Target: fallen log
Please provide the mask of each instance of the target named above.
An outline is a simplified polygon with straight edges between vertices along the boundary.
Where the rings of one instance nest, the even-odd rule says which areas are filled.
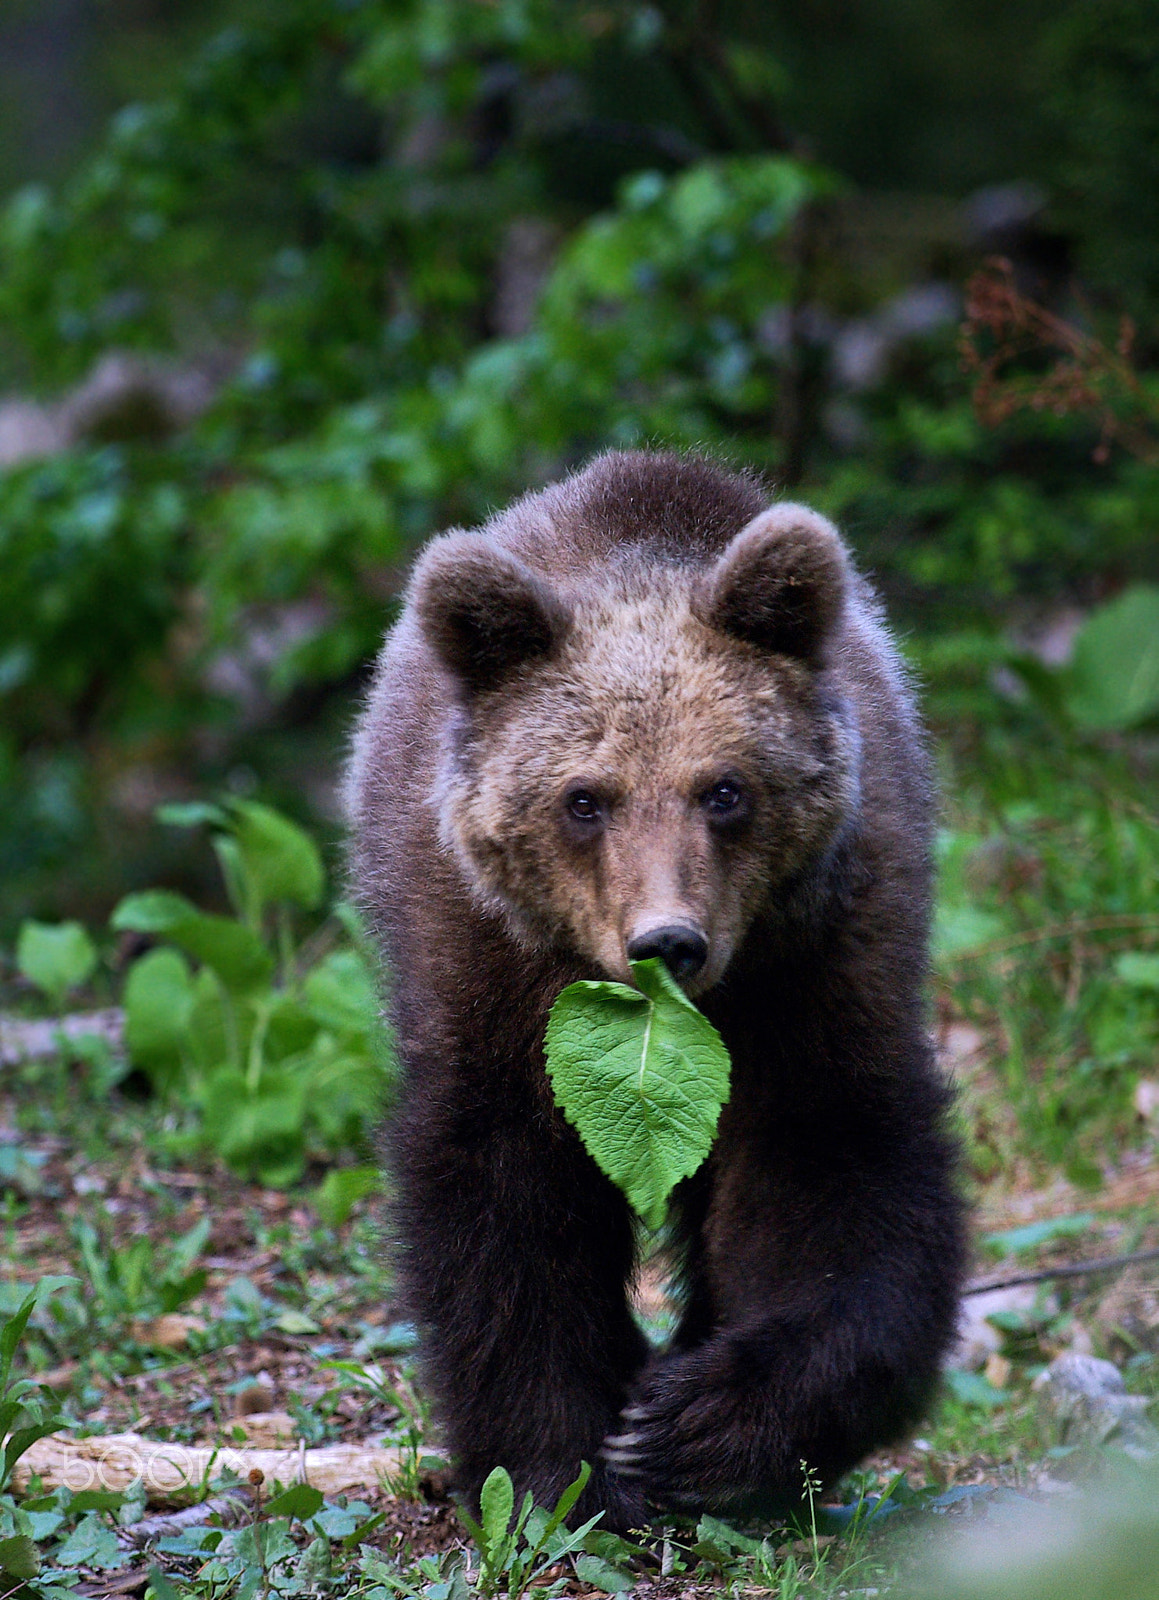
[[[154,1441],[132,1433],[77,1438],[58,1432],[31,1444],[16,1465],[12,1483],[17,1494],[25,1492],[33,1475],[39,1476],[46,1488],[66,1486],[74,1490],[122,1490],[138,1480],[143,1481],[147,1503],[158,1505],[184,1504],[196,1498],[213,1479],[228,1471],[251,1483],[256,1472],[271,1490],[276,1482],[286,1486],[304,1481],[327,1495],[375,1490],[402,1469],[403,1451],[356,1444],[338,1444],[307,1449],[302,1441],[296,1449],[251,1448],[231,1444],[218,1447]]]

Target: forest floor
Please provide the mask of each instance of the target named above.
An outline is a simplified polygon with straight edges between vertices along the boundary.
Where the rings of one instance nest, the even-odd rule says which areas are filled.
[[[412,1332],[393,1307],[378,1200],[359,1201],[341,1223],[324,1219],[314,1187],[288,1193],[245,1182],[217,1167],[175,1166],[163,1154],[165,1132],[149,1104],[87,1082],[84,1065],[56,1058],[7,1070],[0,1098],[0,1314],[10,1315],[39,1281],[45,1289],[22,1343],[18,1368],[54,1392],[65,1435],[134,1434],[173,1444],[209,1443],[224,1452],[275,1445],[300,1450],[345,1443],[396,1451],[398,1472],[335,1501],[329,1525],[302,1516],[282,1556],[322,1530],[337,1542],[327,1581],[349,1594],[421,1592],[446,1600],[445,1572],[418,1563],[467,1546],[414,1369]],[[844,1486],[844,1499],[884,1496],[902,1526],[931,1504],[949,1520],[978,1514],[989,1495],[1041,1499],[1069,1491],[1073,1452],[1032,1387],[1033,1380],[1058,1353],[1070,1348],[1114,1359],[1130,1392],[1154,1399],[1159,1386],[1159,1301],[1154,1264],[1025,1286],[998,1303],[988,1345],[949,1377],[939,1405],[909,1444],[871,1458]],[[976,1280],[1159,1247],[1159,1163],[1136,1154],[1091,1194],[1058,1178],[978,1190]],[[854,1542],[828,1532],[827,1511],[808,1528],[773,1535],[760,1577],[752,1547],[720,1548],[701,1530],[674,1531],[661,1556],[663,1575],[605,1548],[605,1588],[626,1587],[659,1600],[727,1588],[824,1595],[887,1592],[908,1557],[877,1508],[881,1533]],[[132,1513],[155,1538],[139,1538],[115,1495],[106,1506],[79,1501],[84,1520],[114,1530],[114,1541],[77,1547],[78,1514],[66,1506],[55,1555],[56,1586],[29,1593],[220,1595],[245,1592],[246,1563],[213,1573],[209,1515],[174,1533],[152,1505]],[[637,1297],[645,1325],[662,1336],[669,1314],[658,1263],[643,1273]],[[232,1494],[253,1520],[267,1491],[243,1485]],[[271,1579],[267,1591],[306,1592],[307,1585]],[[371,1551],[399,1576],[383,1587]],[[555,1576],[573,1593],[585,1587],[562,1566]]]

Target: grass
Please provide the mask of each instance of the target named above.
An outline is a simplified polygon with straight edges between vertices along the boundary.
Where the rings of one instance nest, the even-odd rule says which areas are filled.
[[[1104,1169],[1150,1135],[1133,1108],[1138,1082],[1154,1074],[1159,1030],[1159,816],[1155,802],[1154,753],[1139,742],[1092,746],[1038,726],[1031,733],[1019,722],[970,730],[948,751],[936,994],[942,1015],[968,1019],[983,1034],[991,1083],[988,1095],[966,1095],[972,1163],[983,1179],[1028,1162],[1040,1172],[1059,1167],[1077,1184],[1097,1187]],[[1012,1108],[1017,1125],[1002,1132],[1004,1107]]]

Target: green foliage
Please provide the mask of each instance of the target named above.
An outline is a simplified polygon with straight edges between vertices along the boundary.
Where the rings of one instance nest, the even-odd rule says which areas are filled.
[[[75,1495],[67,1488],[18,1504],[9,1490],[14,1467],[33,1443],[62,1427],[63,1419],[51,1393],[31,1379],[13,1377],[13,1369],[37,1303],[51,1295],[60,1280],[44,1279],[0,1325],[0,1512],[0,1583],[11,1600],[56,1600],[75,1588],[76,1571],[68,1568],[79,1561],[95,1568],[115,1568],[125,1565],[129,1556],[119,1548],[110,1530],[88,1514],[92,1500],[121,1503],[121,1495]]]
[[[47,728],[60,733],[81,733],[102,707],[126,716],[143,711],[150,684],[155,688],[168,632],[180,615],[183,592],[192,575],[189,559],[188,492],[181,484],[181,458],[172,459],[163,475],[154,460],[108,445],[11,470],[0,475],[0,603],[8,620],[0,661],[0,686],[11,732],[20,735]]]
[[[119,1248],[102,1240],[90,1222],[80,1220],[74,1231],[95,1317],[112,1321],[174,1313],[203,1291],[208,1277],[205,1269],[196,1265],[208,1242],[211,1226],[209,1218],[203,1218],[161,1253],[147,1235]]]
[[[1076,638],[1066,694],[1068,709],[1081,726],[1099,729],[1126,729],[1159,716],[1159,586],[1139,586],[1128,590],[1090,616]]]
[[[949,336],[931,341],[926,361],[900,385],[890,385],[852,405],[850,420],[858,435],[857,447],[817,464],[816,503],[850,531],[866,565],[896,596],[925,634],[950,633],[1004,613],[1022,596],[1051,601],[1083,590],[1108,569],[1143,576],[1147,570],[1150,529],[1159,510],[1159,471],[1154,462],[1124,460],[1102,467],[1092,458],[1099,439],[1094,425],[1081,416],[1059,417],[1044,409],[1015,417],[1000,430],[987,429],[976,417],[953,361]]]
[[[582,981],[565,988],[552,1007],[545,1040],[547,1067],[556,1100],[601,1169],[619,1186],[650,1228],[662,1226],[671,1189],[700,1166],[711,1148],[721,1109],[729,1094],[729,1058],[717,1031],[686,997],[660,960],[630,963],[636,988],[617,983]]]
[[[1091,613],[1077,633],[1070,661],[1054,669],[1034,658],[1015,652],[1009,662],[1040,706],[1050,715],[1088,732],[1126,731],[1159,717],[1159,586],[1135,585]]]
[[[22,925],[17,943],[16,957],[18,970],[59,1008],[68,992],[85,984],[95,971],[98,959],[95,947],[83,926],[75,921],[53,926],[29,920]]]
[[[1048,743],[1040,722],[1012,719],[1009,727],[986,729],[947,782],[955,826],[943,842],[937,961],[940,991],[956,1013],[979,1027],[994,1088],[968,1095],[973,1160],[982,1176],[1015,1159],[1017,1152],[1002,1129],[1007,1106],[1015,1112],[1021,1148],[1041,1160],[1060,1164],[1081,1184],[1098,1183],[1101,1161],[1139,1131],[1130,1100],[1137,1080],[1151,1075],[1159,1036],[1159,991],[1147,984],[1159,931],[1159,846],[1149,778],[1136,772],[1132,758],[1074,740],[1059,726]]]
[[[365,1165],[332,1169],[326,1176],[314,1196],[314,1204],[324,1222],[333,1227],[338,1227],[347,1221],[355,1205],[361,1200],[379,1191],[382,1183],[382,1176],[378,1166]]]
[[[1000,1256],[1015,1256],[1028,1251],[1032,1251],[1053,1240],[1087,1234],[1094,1223],[1093,1215],[1085,1212],[1051,1219],[1003,1231],[985,1234],[980,1241],[985,1248]]]
[[[56,1428],[60,1419],[41,1386],[30,1380],[12,1377],[14,1359],[37,1301],[37,1291],[28,1295],[15,1313],[5,1319],[0,1327],[0,1465],[0,1496],[7,1489],[15,1465],[30,1446]],[[25,1563],[27,1553],[11,1548],[6,1556],[0,1551],[0,1566],[13,1560]],[[35,1575],[7,1566],[16,1578]]]
[[[1149,0],[1071,0],[1060,8],[1043,41],[1041,74],[1053,115],[1055,138],[1053,166],[1061,189],[1055,207],[1059,220],[1079,236],[1084,267],[1103,285],[1127,294],[1132,311],[1152,315],[1159,306],[1159,280],[1152,243],[1159,220],[1159,39]]]
[[[541,1514],[530,1524],[536,1508],[529,1492],[513,1522],[514,1498],[511,1477],[501,1466],[494,1469],[485,1481],[480,1492],[480,1521],[463,1514],[479,1552],[478,1590],[485,1600],[502,1592],[517,1600],[548,1566],[555,1564],[562,1556],[579,1547],[585,1534],[599,1521],[600,1512],[575,1531],[565,1531],[557,1541],[555,1537],[590,1477],[590,1465],[582,1463],[578,1478],[563,1491],[552,1514]]]
[[[170,822],[208,825],[236,917],[205,914],[173,891],[151,890],[130,895],[114,910],[111,927],[164,940],[133,963],[125,983],[126,1042],[133,1064],[148,1076],[155,1089],[195,1113],[194,1141],[210,1147],[233,1169],[278,1186],[300,1178],[312,1148],[338,1153],[361,1146],[386,1094],[387,1070],[371,974],[356,945],[327,949],[305,962],[294,941],[289,907],[316,908],[324,889],[321,859],[312,839],[289,820],[258,802],[233,800],[224,805],[168,808]],[[336,1215],[356,1198],[349,1186],[362,1180],[337,1180],[330,1210]]]
[[[351,1593],[350,1582],[364,1562],[350,1560],[359,1545],[384,1519],[363,1501],[328,1501],[309,1485],[298,1483],[257,1504],[253,1521],[237,1529],[198,1526],[165,1541],[165,1558],[176,1557],[192,1577],[170,1578],[156,1569],[150,1574],[150,1588],[158,1600],[179,1596],[254,1595],[314,1596]]]
[[[583,1550],[602,1512],[570,1531],[563,1524],[590,1477],[590,1465],[582,1463],[578,1478],[564,1490],[552,1512],[536,1507],[529,1492],[515,1515],[513,1484],[503,1467],[494,1468],[481,1488],[479,1522],[459,1510],[478,1551],[478,1568],[472,1572],[460,1554],[440,1559],[426,1557],[407,1567],[375,1561],[366,1574],[382,1583],[384,1593],[433,1600],[492,1600],[500,1594],[516,1600],[528,1593],[537,1600],[550,1600],[567,1589],[571,1575],[566,1569],[544,1582],[545,1577],[575,1553]],[[623,1587],[623,1574],[605,1559],[591,1558],[587,1580],[612,1593]]]
[[[786,158],[748,156],[700,163],[675,178],[644,170],[623,183],[615,206],[574,231],[545,286],[535,324],[523,340],[485,346],[466,363],[459,386],[449,397],[449,419],[461,436],[471,470],[496,474],[513,486],[525,479],[536,454],[573,455],[605,445],[638,446],[657,439],[687,447],[713,445],[727,452],[753,424],[763,431],[779,397],[783,363],[769,347],[764,321],[792,292],[794,269],[788,245],[792,227],[808,205],[835,191],[831,175]],[[771,465],[777,455],[757,445],[753,456]]]
[[[1119,1468],[1110,1480],[1054,1509],[1026,1503],[1002,1517],[999,1525],[972,1528],[934,1547],[926,1556],[917,1582],[906,1590],[916,1600],[1031,1600],[1156,1600],[1159,1595],[1159,1513],[1154,1470]]]

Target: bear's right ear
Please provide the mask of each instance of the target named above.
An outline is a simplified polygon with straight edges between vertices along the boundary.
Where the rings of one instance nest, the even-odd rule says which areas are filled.
[[[699,578],[692,595],[692,612],[702,623],[762,648],[794,656],[820,668],[827,660],[829,643],[843,613],[850,572],[845,548],[834,526],[818,513],[798,504],[780,503],[759,514],[735,536],[713,566]]]
[[[423,633],[444,665],[473,693],[494,685],[520,664],[549,655],[567,632],[571,620],[563,603],[528,566],[481,534],[454,532],[435,540],[420,559],[411,581],[410,602],[417,613]]]

